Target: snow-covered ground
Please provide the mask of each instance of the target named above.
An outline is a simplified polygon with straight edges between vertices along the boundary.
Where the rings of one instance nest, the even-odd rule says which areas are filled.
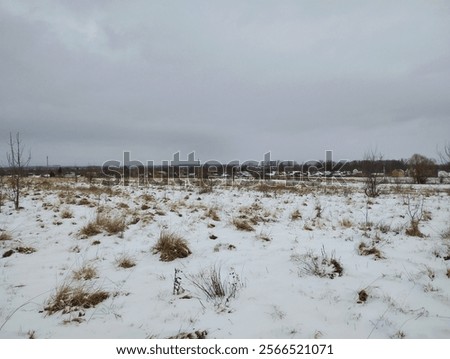
[[[365,196],[360,182],[334,186],[328,184],[291,187],[229,186],[217,184],[210,190],[194,185],[128,186],[106,187],[33,178],[25,188],[19,213],[7,201],[0,209],[0,338],[166,338],[191,333],[211,338],[450,338],[450,187],[446,185],[385,185],[379,198],[369,199]],[[81,288],[88,292],[105,291],[107,298],[91,308],[63,304],[62,310],[53,313],[48,309],[55,304],[55,294],[64,288]],[[186,241],[191,252],[187,257],[164,263],[153,249],[161,233],[179,235]],[[79,233],[90,222],[95,222],[97,216],[125,219],[126,229],[110,235],[104,228],[96,235]],[[195,285],[209,278],[214,268],[221,276],[226,296],[211,299]],[[412,217],[420,219],[418,228],[423,237],[407,235]],[[130,268],[121,268],[119,264],[124,257],[136,265]],[[174,269],[180,270],[176,286],[174,294]]]

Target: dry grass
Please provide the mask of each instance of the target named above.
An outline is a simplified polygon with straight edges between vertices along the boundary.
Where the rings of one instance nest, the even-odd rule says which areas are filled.
[[[60,216],[63,219],[68,219],[73,218],[73,213],[69,208],[65,208],[61,211]]]
[[[91,203],[87,198],[83,198],[79,200],[77,204],[80,205],[84,206],[88,206],[92,204]]]
[[[255,230],[251,223],[246,219],[242,218],[235,218],[232,220],[232,224],[239,230],[246,231],[253,231]]]
[[[32,247],[19,246],[21,247],[16,247],[15,249],[18,253],[25,254],[31,254],[37,251],[36,250],[36,249]]]
[[[293,211],[290,215],[290,219],[293,221],[297,220],[302,219],[302,215],[300,211],[298,210],[300,209],[297,209]]]
[[[444,239],[450,240],[450,227],[444,231],[441,235],[441,238]]]
[[[170,337],[167,338],[169,339],[206,339],[208,333],[206,330],[204,331],[197,330],[197,331],[189,333],[185,332],[182,332]]]
[[[188,256],[192,253],[188,246],[187,241],[180,236],[172,232],[162,231],[159,238],[153,249],[154,254],[160,253],[160,261],[172,261],[178,258],[184,258]]]
[[[104,230],[110,235],[123,233],[126,228],[125,218],[118,216],[110,216],[100,213],[97,214],[96,222],[97,226],[98,226]]]
[[[384,258],[380,250],[373,245],[369,247],[366,243],[362,242],[361,242],[358,247],[358,251],[359,255],[366,256],[373,255],[376,259],[380,259]]]
[[[72,312],[81,309],[86,309],[94,307],[105,300],[109,297],[109,293],[100,289],[89,288],[85,285],[83,285],[72,287],[67,284],[63,284],[61,287],[57,288],[56,293],[50,299],[47,305],[44,309],[50,315],[60,311],[64,314]]]
[[[0,232],[0,242],[3,241],[5,241],[12,240],[12,236],[11,235],[8,231],[2,230]]]
[[[449,269],[448,267],[447,272],[446,274],[448,278],[450,278],[450,268]]]
[[[79,269],[74,271],[73,274],[73,278],[76,280],[89,280],[93,279],[97,277],[97,270],[94,266],[90,265],[84,265]]]
[[[270,242],[272,239],[271,235],[269,233],[262,231],[257,235],[257,239],[259,239],[263,241],[264,242]]]
[[[128,269],[133,267],[137,265],[136,264],[135,260],[131,257],[127,255],[123,254],[118,258],[116,260],[117,266],[121,268]]]
[[[348,218],[345,218],[340,221],[340,225],[344,228],[350,228],[354,225],[353,224]]]
[[[220,221],[220,218],[217,212],[217,208],[213,207],[210,207],[205,213],[206,217],[210,218],[215,221]]]
[[[420,231],[419,226],[419,222],[417,221],[412,220],[410,224],[410,227],[405,230],[406,235],[411,236],[422,238],[426,236]]]
[[[327,277],[332,279],[338,276],[342,276],[344,271],[343,266],[335,256],[334,251],[330,256],[326,253],[324,248],[321,249],[321,254],[317,255],[311,251],[306,253],[305,255],[297,256],[293,255],[292,259],[301,263],[302,265],[299,270],[299,274],[310,275],[321,277]]]
[[[242,286],[239,278],[233,270],[227,278],[223,279],[220,268],[214,266],[206,270],[204,270],[194,276],[190,276],[189,279],[193,285],[201,291],[205,295],[207,299],[215,302],[216,303],[222,303],[227,304],[230,299],[235,297],[237,292]]]
[[[86,225],[80,230],[80,235],[84,236],[89,237],[99,234],[103,231],[110,235],[118,234],[122,234],[126,228],[125,218],[118,216],[109,216],[104,214],[99,211],[95,220],[90,222]]]
[[[80,231],[80,235],[83,236],[90,237],[101,233],[101,229],[99,227],[96,223],[97,222],[89,222],[88,224],[83,227],[82,228]]]

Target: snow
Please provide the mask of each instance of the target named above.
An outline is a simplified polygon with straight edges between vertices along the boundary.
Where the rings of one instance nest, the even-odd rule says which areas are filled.
[[[32,333],[35,338],[169,338],[178,334],[206,330],[209,338],[397,338],[450,338],[450,260],[450,238],[442,234],[450,231],[449,185],[385,185],[379,198],[367,199],[360,183],[300,185],[296,187],[257,190],[258,184],[227,186],[219,180],[210,192],[194,184],[102,187],[56,179],[30,179],[22,197],[21,210],[17,213],[8,201],[0,210],[0,229],[13,239],[0,241],[0,338],[28,338]],[[64,284],[108,291],[110,297],[92,308],[71,308],[50,315],[45,309],[56,291]],[[210,301],[192,282],[196,275],[212,268],[219,270],[224,281],[234,283],[229,273],[235,273],[236,295]],[[192,255],[164,263],[152,249],[162,231],[174,232],[186,240]],[[128,225],[123,233],[109,235],[104,232],[90,237],[80,236],[80,229],[94,219],[99,208],[105,213],[120,215]],[[323,257],[336,259],[343,267],[343,273],[319,277],[305,269],[313,257],[332,274],[334,267],[321,262]],[[424,237],[407,236],[404,231],[410,226],[408,204],[423,205],[424,215],[418,226]],[[74,280],[73,272],[89,264],[97,270],[97,276],[89,280]],[[363,242],[380,250],[381,257],[359,255],[359,245]],[[123,254],[133,259],[137,266],[127,269],[118,267],[117,260]],[[239,231],[232,222],[237,218],[250,221],[254,231]],[[173,294],[175,268],[180,270],[183,293]],[[31,247],[37,251],[29,254],[17,252],[17,247]],[[368,295],[367,300],[358,303],[358,293],[364,290]],[[220,218],[213,220],[207,213],[212,207]],[[64,210],[73,213],[72,218],[60,218]],[[2,257],[10,248],[15,251],[10,257]],[[291,216],[297,209],[300,213],[297,219]]]

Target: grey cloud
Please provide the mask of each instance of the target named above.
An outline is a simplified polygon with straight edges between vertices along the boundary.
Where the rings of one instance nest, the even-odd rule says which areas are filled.
[[[369,146],[375,145],[389,157],[406,157],[417,151],[434,157],[436,146],[448,141],[449,125],[450,36],[449,9],[445,1],[392,1],[369,2],[351,1],[335,2],[315,1],[268,1],[246,2],[175,1],[97,2],[78,1],[48,2],[0,2],[0,129],[4,140],[0,140],[0,149],[4,149],[8,133],[20,131],[33,147],[37,164],[49,152],[56,152],[59,162],[97,163],[128,150],[140,160],[166,158],[178,150],[188,153],[194,149],[202,159],[228,160],[242,158],[258,159],[268,150],[281,158],[303,160],[321,156],[326,149],[335,149],[342,157],[360,158]]]

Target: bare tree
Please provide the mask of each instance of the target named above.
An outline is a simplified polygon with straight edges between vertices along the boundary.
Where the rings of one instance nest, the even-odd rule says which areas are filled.
[[[414,179],[415,183],[420,184],[426,184],[428,177],[432,177],[435,175],[436,165],[434,161],[420,154],[414,154],[409,161],[409,166],[411,175]]]
[[[383,155],[377,152],[377,150],[370,150],[365,153],[362,163],[363,168],[362,168],[365,179],[364,186],[364,190],[365,194],[369,197],[375,197],[379,196],[380,192],[379,185],[385,182],[385,178],[383,164]]]
[[[31,159],[31,155],[30,151],[26,157],[24,154],[24,147],[21,140],[19,132],[14,138],[10,132],[9,151],[6,156],[10,172],[11,172],[11,187],[15,209],[19,211],[19,202],[22,183],[22,178],[24,175],[24,170],[28,165]]]
[[[443,165],[450,164],[450,142],[446,144],[445,143],[443,150],[440,150],[438,147],[437,152],[439,156],[440,160],[440,161]]]

